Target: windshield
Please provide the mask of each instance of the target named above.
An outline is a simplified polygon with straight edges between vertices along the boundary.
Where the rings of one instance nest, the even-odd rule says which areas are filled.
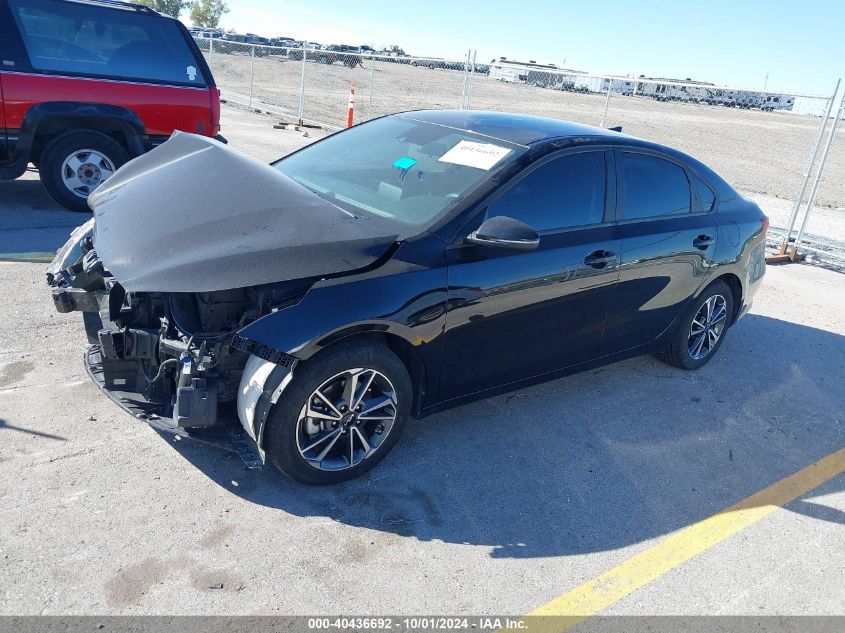
[[[355,127],[302,150],[275,163],[275,168],[305,187],[354,213],[373,214],[408,225],[418,226],[428,223],[461,200],[484,180],[516,158],[525,149],[521,146],[430,123],[398,117],[388,117]]]

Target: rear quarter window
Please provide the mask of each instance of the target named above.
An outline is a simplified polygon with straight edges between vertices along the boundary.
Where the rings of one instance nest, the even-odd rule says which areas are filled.
[[[204,86],[206,82],[199,65],[177,22],[173,20],[133,10],[111,8],[74,2],[62,2],[54,0],[9,0],[9,4],[34,69],[47,72],[87,75],[161,83]]]
[[[698,210],[705,212],[708,212],[712,210],[715,204],[716,196],[712,189],[697,176],[693,174],[691,176],[693,187],[697,197],[698,206]]]

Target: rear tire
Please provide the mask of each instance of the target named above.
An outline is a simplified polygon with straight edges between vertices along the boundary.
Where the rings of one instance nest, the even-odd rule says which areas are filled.
[[[396,444],[410,415],[412,396],[411,380],[403,363],[385,346],[369,340],[335,344],[295,368],[293,379],[269,413],[264,434],[264,448],[270,461],[287,476],[303,483],[314,485],[334,484],[360,476],[378,464]],[[351,380],[355,393],[359,393],[358,405],[347,406],[347,383]],[[361,392],[371,375],[370,388]],[[375,406],[380,400],[387,403],[379,407]],[[321,417],[308,416],[309,412]]]
[[[87,204],[87,197],[115,171],[130,159],[126,150],[112,138],[100,132],[85,130],[60,135],[53,139],[42,152],[39,162],[40,178],[49,195],[58,203],[71,211],[84,212],[90,210]]]
[[[717,280],[712,283],[697,297],[692,300],[668,348],[661,357],[672,366],[687,370],[696,370],[708,363],[715,355],[724,340],[733,317],[733,295],[729,286],[723,280]]]

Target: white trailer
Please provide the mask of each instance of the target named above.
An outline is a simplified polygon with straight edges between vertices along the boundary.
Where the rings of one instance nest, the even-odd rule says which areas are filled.
[[[489,68],[489,78],[510,83],[523,83],[542,84],[551,82],[554,75],[561,71],[555,64],[539,64],[533,61],[527,62],[521,62],[500,57],[491,61]]]

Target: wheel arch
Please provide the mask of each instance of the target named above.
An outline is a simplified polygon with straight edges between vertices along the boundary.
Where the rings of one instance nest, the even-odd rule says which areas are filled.
[[[743,305],[744,291],[744,287],[740,278],[735,272],[725,271],[711,278],[707,278],[699,287],[693,296],[695,298],[699,297],[702,293],[716,281],[722,281],[727,284],[731,291],[733,303],[733,312],[731,316],[731,323],[735,323],[740,314]]]
[[[733,302],[733,310],[731,316],[731,323],[734,323],[739,315],[743,302],[743,287],[740,278],[735,274],[731,272],[726,272],[715,278],[714,281],[721,280],[725,282],[731,290]]]
[[[335,348],[339,344],[359,340],[376,342],[386,347],[397,356],[408,372],[413,395],[411,413],[415,418],[421,414],[425,400],[427,369],[422,355],[410,341],[396,333],[361,324],[334,333],[330,338],[322,337],[320,347],[315,349],[313,342],[307,355],[289,356],[291,363],[279,364],[251,355],[244,370],[239,389],[237,404],[239,418],[243,427],[255,441],[263,462],[265,458],[263,441],[266,422],[270,409],[280,398],[301,364],[319,360],[322,352]]]
[[[137,157],[145,152],[146,131],[140,117],[132,111],[124,107],[106,104],[79,102],[47,102],[32,106],[24,116],[17,151],[27,156],[29,160],[38,161],[44,148],[54,139],[64,134],[86,130],[98,132],[108,135],[125,148],[131,157]]]
[[[423,357],[417,348],[406,338],[392,331],[359,326],[345,331],[335,333],[327,344],[322,345],[312,358],[340,343],[361,340],[371,341],[383,345],[396,355],[405,367],[411,380],[413,398],[411,411],[414,416],[418,416],[422,410],[426,392],[425,388],[427,371]]]

